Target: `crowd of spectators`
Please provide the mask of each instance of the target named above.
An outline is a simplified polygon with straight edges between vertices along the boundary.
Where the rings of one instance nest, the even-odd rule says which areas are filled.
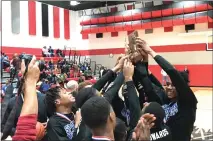
[[[84,80],[89,78],[91,74],[91,67],[87,64],[78,64],[74,62],[67,62],[67,59],[59,60],[56,65],[52,60],[46,63],[44,57],[37,61],[34,55],[28,64],[26,60],[21,59],[15,54],[11,63],[15,69],[15,73],[11,76],[18,77],[17,72],[21,73],[17,95],[10,97],[13,87],[7,85],[3,89],[5,93],[3,101],[2,116],[2,121],[1,125],[2,129],[1,139],[4,140],[10,135],[14,141],[25,140],[29,140],[34,141],[39,140],[80,141],[146,141],[150,140],[161,141],[190,141],[194,123],[196,118],[197,100],[193,92],[190,88],[188,84],[187,76],[175,69],[167,60],[157,53],[142,39],[138,38],[135,39],[137,51],[120,55],[112,68],[107,70],[102,66],[100,70],[100,78],[95,84]],[[168,74],[169,79],[164,87],[148,68],[149,64],[148,54],[150,55],[163,70]],[[81,68],[83,74],[78,81],[73,80],[67,81],[71,69],[76,78]],[[40,67],[43,61],[44,67]]]
[[[42,53],[43,57],[54,57],[55,56],[60,57],[64,57],[65,56],[63,52],[61,51],[63,50],[57,49],[54,54],[54,51],[50,45],[48,49],[45,45],[42,49]]]

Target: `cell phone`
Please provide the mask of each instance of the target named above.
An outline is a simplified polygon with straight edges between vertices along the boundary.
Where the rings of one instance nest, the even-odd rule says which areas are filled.
[[[135,42],[137,37],[139,36],[138,33],[138,31],[133,31],[132,33],[128,35],[129,47],[131,52],[135,52],[136,50],[136,45],[135,47],[136,42]]]

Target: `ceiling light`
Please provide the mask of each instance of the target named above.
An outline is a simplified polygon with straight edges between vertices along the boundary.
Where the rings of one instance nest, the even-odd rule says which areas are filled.
[[[73,6],[77,6],[75,5],[81,4],[77,1],[70,1],[70,5]]]

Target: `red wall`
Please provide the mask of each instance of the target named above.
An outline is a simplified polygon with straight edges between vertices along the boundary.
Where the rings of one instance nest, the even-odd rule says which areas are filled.
[[[178,70],[183,71],[185,66],[187,66],[187,67],[189,71],[190,86],[207,86],[212,87],[213,85],[213,77],[212,72],[213,74],[213,69],[212,65],[205,65],[201,64],[197,65],[192,65],[188,64],[188,65],[175,65],[175,68]],[[160,74],[161,70],[161,68],[157,65],[150,65],[149,68],[153,74],[157,77],[160,82],[162,82],[162,75]]]
[[[187,66],[189,70],[190,83],[191,86],[213,86],[213,78],[212,73],[213,71],[212,64],[205,65],[203,64],[197,64],[195,65],[189,64],[185,65],[175,65],[175,67],[179,70],[183,70],[185,66]],[[206,51],[205,44],[191,44],[189,45],[176,45],[166,46],[162,46],[158,48],[154,47],[152,48],[158,52],[172,52],[176,51],[180,52],[189,51]],[[20,53],[24,52],[28,54],[33,54],[40,58],[41,54],[41,49],[39,48],[33,48],[13,47],[2,47],[2,52],[6,53],[7,55],[11,57],[13,53]],[[110,53],[117,54],[124,53],[124,48],[115,48],[113,49],[104,49],[84,50],[79,50],[78,49],[77,54],[81,54],[82,56],[87,55],[109,55]],[[157,78],[161,81],[162,81],[162,77],[160,73],[161,69],[158,65],[149,65],[150,69]],[[66,55],[68,55],[70,51],[66,51]],[[73,55],[73,50],[72,53]]]

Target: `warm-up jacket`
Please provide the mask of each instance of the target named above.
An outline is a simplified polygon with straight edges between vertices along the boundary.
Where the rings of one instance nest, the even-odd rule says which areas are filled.
[[[136,62],[136,67],[134,73],[133,79],[136,87],[139,93],[139,96],[141,108],[143,108],[143,104],[145,101],[145,95],[147,98],[146,102],[155,102],[153,101],[160,103],[161,105],[161,100],[159,96],[157,95],[155,90],[152,84],[152,82],[149,78],[146,66],[147,65],[143,62],[138,62],[137,64]]]
[[[139,99],[136,92],[135,86],[133,81],[128,81],[127,83],[126,81],[124,92],[125,103],[127,103],[129,104],[126,104],[128,109],[129,109],[130,113],[129,132],[128,130],[127,140],[129,140],[127,141],[131,140],[132,136],[132,133],[137,124],[140,117],[140,114],[141,112]]]
[[[159,94],[156,90],[157,85],[158,81],[154,76],[152,76],[148,75],[148,70],[147,72],[146,66],[144,62],[138,62],[136,65],[135,71],[134,78],[135,81],[141,83],[143,87],[143,88],[142,92],[140,86],[137,86],[140,92],[139,95],[141,95],[143,97],[145,94],[147,97],[147,102],[157,102],[161,104],[161,100],[159,96]],[[151,129],[150,132],[151,133],[150,137],[152,140],[161,141],[172,141],[171,133],[169,127],[162,123],[163,124],[158,124],[156,127]],[[156,85],[150,80],[150,76],[151,77],[155,80],[153,80]],[[158,115],[155,116],[158,117]],[[154,87],[155,85],[156,87]],[[161,89],[160,87],[159,89]]]
[[[180,74],[169,62],[159,55],[157,55],[154,59],[168,75],[171,79],[172,83],[176,89],[177,93],[177,101],[175,102],[171,102],[163,105],[162,107],[164,108],[166,115],[165,121],[166,123],[170,128],[172,133],[173,141],[189,141],[191,138],[191,134],[193,130],[193,126],[196,118],[196,114],[197,104],[198,102],[193,92],[185,81]]]

